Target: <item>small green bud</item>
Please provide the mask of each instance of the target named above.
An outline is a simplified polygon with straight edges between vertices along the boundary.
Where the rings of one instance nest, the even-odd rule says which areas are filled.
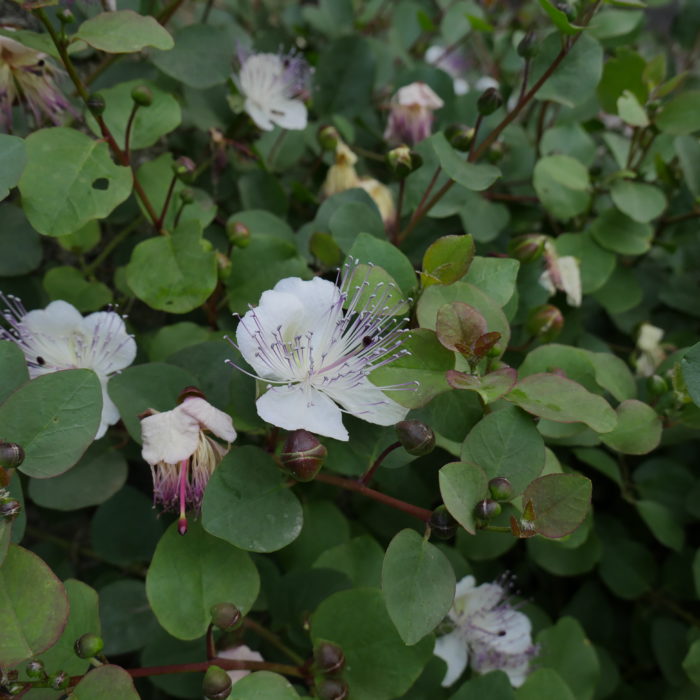
[[[190,204],[194,202],[194,194],[193,190],[189,188],[186,188],[180,191],[179,196],[180,200],[185,204]]]
[[[497,502],[491,499],[487,499],[480,501],[476,504],[474,513],[477,519],[486,521],[498,516],[502,511],[501,505]]]
[[[468,151],[470,149],[474,136],[475,132],[474,128],[463,124],[452,124],[445,129],[445,136],[450,144],[457,150],[464,152]]]
[[[131,92],[131,97],[134,103],[143,107],[150,107],[153,101],[153,93],[146,85],[140,85],[133,88]]]
[[[535,57],[539,51],[539,46],[537,42],[535,33],[530,30],[519,43],[517,48],[517,52],[523,59],[530,59]]]
[[[230,258],[220,251],[216,250],[217,267],[217,271],[219,279],[223,281],[228,279],[230,276],[232,265]]]
[[[342,670],[345,664],[345,657],[342,648],[337,645],[330,642],[321,642],[314,650],[314,660],[316,669],[321,673],[328,675],[332,675],[337,673]]]
[[[543,255],[545,245],[547,238],[545,235],[535,233],[518,236],[510,240],[508,246],[508,250],[510,255],[521,262],[526,263],[534,261],[538,259]]]
[[[302,429],[289,433],[285,441],[280,457],[284,470],[299,482],[306,482],[313,480],[322,467],[327,455],[327,449],[314,434]]]
[[[94,634],[86,633],[81,636],[74,644],[74,650],[77,656],[84,659],[89,659],[97,656],[104,650],[104,643],[102,638]]]
[[[55,690],[64,690],[69,686],[70,682],[70,678],[68,674],[64,671],[60,671],[48,677],[49,687]]]
[[[501,107],[503,103],[503,98],[499,91],[495,88],[488,88],[479,98],[477,102],[477,108],[480,115],[485,116],[491,115]]]
[[[324,151],[335,151],[341,139],[336,128],[330,125],[326,125],[319,128],[317,132],[317,137],[319,144]]]
[[[647,388],[650,394],[654,396],[660,396],[666,393],[670,389],[668,382],[662,376],[655,374],[647,378]]]
[[[105,101],[102,95],[98,93],[96,93],[89,96],[86,104],[89,110],[93,116],[98,116],[102,115],[105,109],[106,105]]]
[[[417,420],[405,420],[397,423],[395,427],[398,438],[405,450],[410,454],[416,456],[421,456],[429,454],[434,450],[435,444],[435,435],[433,431],[429,426],[422,422]]]
[[[321,700],[346,700],[349,696],[349,688],[347,683],[341,679],[325,678],[316,684],[316,689],[317,697]]]
[[[185,156],[180,157],[174,161],[172,166],[173,172],[180,180],[186,183],[190,183],[192,180],[192,176],[196,170],[196,166],[193,160]]]
[[[66,8],[62,8],[57,11],[56,15],[60,22],[65,25],[71,23],[75,21],[75,17],[71,10]]]
[[[8,521],[14,520],[20,513],[22,509],[21,503],[17,500],[12,498],[7,498],[0,501],[0,517]]]
[[[46,677],[46,673],[44,663],[41,661],[36,659],[29,662],[26,666],[26,674],[29,679],[34,680],[42,680]]]
[[[235,220],[235,215],[230,217],[226,224],[226,230],[228,238],[232,245],[242,248],[249,246],[251,236],[249,228],[242,223]]]
[[[241,626],[243,619],[241,612],[234,604],[227,602],[214,604],[210,609],[212,624],[225,631],[233,631]]]
[[[497,501],[510,501],[513,497],[514,491],[511,483],[506,477],[495,477],[488,482],[489,490],[493,499]]]
[[[422,157],[405,145],[401,145],[389,151],[386,156],[387,163],[396,177],[402,179],[406,177],[421,166],[423,161]]]
[[[439,505],[432,513],[429,523],[432,532],[437,538],[447,540],[452,538],[456,534],[458,523],[452,516],[447,509],[445,505]]]
[[[18,443],[6,442],[2,441],[0,444],[0,466],[8,468],[12,468],[21,465],[25,458],[25,454],[23,449]]]
[[[21,683],[11,683],[7,688],[7,693],[12,696],[20,695],[25,689],[25,685]]]
[[[564,323],[564,318],[560,310],[556,307],[550,304],[546,304],[535,308],[529,314],[525,325],[528,332],[532,335],[541,339],[542,341],[547,342],[553,339],[560,333]]]
[[[210,700],[225,700],[229,696],[232,685],[232,680],[225,670],[215,665],[210,665],[205,674],[202,685],[202,689],[204,696]]]

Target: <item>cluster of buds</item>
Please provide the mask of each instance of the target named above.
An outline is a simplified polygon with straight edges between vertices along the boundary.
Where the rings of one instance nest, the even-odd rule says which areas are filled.
[[[340,677],[345,666],[345,657],[342,649],[332,642],[322,641],[314,647],[312,668],[315,679],[315,688],[317,696],[323,700],[346,700],[349,696],[349,688],[347,682]]]
[[[474,509],[474,514],[478,527],[483,528],[489,524],[489,521],[499,516],[502,512],[502,508],[501,503],[510,501],[514,497],[514,492],[511,482],[505,477],[495,477],[488,482],[488,486],[490,497],[482,500],[477,503]]]

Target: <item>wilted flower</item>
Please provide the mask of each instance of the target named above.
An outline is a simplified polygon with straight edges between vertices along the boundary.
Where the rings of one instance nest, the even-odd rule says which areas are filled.
[[[384,394],[382,390],[406,388],[394,386],[376,387],[368,378],[372,371],[408,353],[402,346],[403,320],[396,316],[405,304],[393,287],[380,283],[373,286],[369,279],[372,267],[346,265],[340,287],[319,277],[306,282],[298,278],[284,278],[271,290],[264,292],[257,307],[250,310],[240,321],[236,334],[237,347],[256,373],[255,377],[266,383],[269,389],[256,401],[258,414],[267,422],[288,430],[304,429],[317,434],[348,441],[348,433],[343,424],[341,406],[344,411],[369,422],[381,425],[392,425],[404,418],[408,410]]]
[[[306,128],[307,122],[307,109],[303,101],[307,93],[310,73],[309,66],[303,58],[292,54],[284,55],[265,53],[253,53],[241,57],[241,67],[238,75],[234,74],[232,78],[238,89],[245,98],[244,108],[259,128],[269,131],[277,124],[284,129],[299,130]]]
[[[434,111],[442,107],[444,103],[436,93],[426,84],[422,82],[415,82],[399,89],[392,99],[388,124],[384,134],[385,139],[388,143],[414,145],[431,135]]]
[[[56,85],[56,80],[62,73],[50,60],[46,54],[25,46],[12,38],[0,35],[0,126],[5,130],[12,126],[12,107],[15,102],[23,102],[38,125],[44,116],[58,125],[62,113],[70,108],[68,101]]]
[[[544,256],[546,268],[542,274],[539,281],[541,285],[547,289],[550,294],[554,294],[558,289],[566,294],[568,305],[577,307],[581,305],[582,297],[581,277],[578,259],[573,256],[559,256],[551,241],[546,241],[544,249]]]
[[[484,674],[497,669],[506,673],[515,688],[523,684],[530,670],[530,662],[538,652],[537,646],[533,645],[531,637],[531,623],[527,616],[513,608],[507,599],[507,590],[500,582],[487,583],[476,586],[474,576],[466,576],[457,584],[455,600],[449,613],[449,620],[454,626],[453,630],[436,640],[434,653],[445,661],[448,667],[446,675],[442,682],[443,687],[451,686],[461,675],[469,662],[473,671]]]
[[[246,644],[242,644],[237,646],[222,650],[217,653],[217,657],[226,659],[244,661],[264,661],[263,656],[258,652],[251,649]],[[251,670],[241,669],[239,670],[228,670],[227,673],[231,679],[232,685],[251,673]]]
[[[469,63],[465,53],[459,46],[446,47],[438,45],[433,45],[428,48],[424,57],[426,62],[437,67],[445,72],[453,78],[453,88],[456,95],[462,95],[469,92],[469,85],[464,76],[467,70]]]
[[[640,325],[638,332],[636,345],[638,353],[636,360],[636,372],[638,376],[649,377],[653,375],[656,369],[664,360],[667,354],[661,344],[662,339],[664,334],[664,330],[645,322]]]
[[[396,217],[396,210],[391,190],[385,185],[374,178],[368,177],[361,177],[357,186],[366,191],[375,203],[378,209],[385,227],[390,227],[394,224]]]
[[[154,491],[154,501],[161,504],[165,510],[179,510],[179,530],[182,535],[187,531],[186,510],[199,510],[206,485],[214,470],[228,452],[237,435],[230,416],[208,403],[194,387],[188,387],[181,394],[185,397],[178,406],[170,411],[158,412],[151,409],[141,420],[142,448],[142,457],[151,467]],[[208,432],[224,441],[225,445],[212,438]]]
[[[70,304],[61,300],[51,302],[45,309],[27,312],[18,298],[0,294],[0,299],[5,306],[4,317],[9,329],[0,328],[0,339],[14,341],[24,353],[31,378],[60,370],[80,368],[91,369],[97,374],[102,386],[103,405],[100,426],[94,439],[102,438],[109,425],[115,424],[119,419],[118,409],[108,395],[107,388],[109,377],[130,365],[136,357],[136,344],[132,336],[128,334],[122,317],[114,311],[96,312],[84,317]]]

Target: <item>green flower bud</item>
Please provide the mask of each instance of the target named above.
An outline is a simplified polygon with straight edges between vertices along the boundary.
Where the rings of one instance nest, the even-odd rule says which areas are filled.
[[[416,456],[421,456],[426,455],[433,451],[435,444],[435,436],[433,430],[423,422],[416,420],[405,420],[397,423],[395,427],[398,438],[405,450],[410,454]]]
[[[192,181],[192,176],[196,170],[196,166],[193,160],[185,156],[182,156],[175,160],[172,166],[173,172],[182,182],[189,183]]]
[[[662,376],[655,374],[647,378],[647,388],[650,394],[654,396],[660,396],[666,393],[670,389],[668,382]]]
[[[14,696],[18,695],[23,692],[25,688],[24,684],[20,683],[11,683],[7,688],[7,692],[10,696]]]
[[[497,502],[491,499],[485,499],[476,503],[474,514],[477,519],[487,521],[499,515],[502,511],[501,505]]]
[[[49,687],[55,690],[64,690],[69,686],[70,682],[70,678],[68,674],[64,671],[60,671],[48,677]]]
[[[402,179],[406,177],[421,166],[423,161],[422,157],[405,145],[401,145],[389,151],[386,156],[387,163],[397,178]]]
[[[302,429],[289,433],[284,444],[280,457],[284,470],[299,482],[306,482],[313,480],[323,465],[327,454],[327,449],[314,434]]]
[[[330,642],[321,642],[314,650],[314,662],[317,671],[327,675],[333,675],[342,670],[345,665],[345,657],[342,648],[337,645]]]
[[[493,499],[497,501],[510,501],[513,497],[514,491],[511,483],[506,477],[495,477],[488,482],[489,490]]]
[[[545,342],[550,341],[560,333],[564,323],[564,318],[560,310],[556,307],[550,304],[546,304],[533,309],[528,316],[525,326],[529,333]]]
[[[335,151],[341,139],[335,127],[327,125],[319,128],[317,132],[317,137],[319,144],[324,151]]]
[[[210,700],[225,700],[229,696],[232,685],[232,681],[225,670],[216,665],[212,665],[208,667],[203,680],[202,689],[204,696]]]
[[[89,96],[86,104],[89,110],[93,116],[98,116],[102,115],[105,109],[106,105],[105,101],[102,95],[98,93],[96,93]]]
[[[42,680],[46,678],[46,674],[45,667],[43,662],[35,659],[27,663],[26,668],[26,674],[29,679],[34,680]]]
[[[526,234],[514,238],[510,240],[508,247],[509,255],[523,263],[527,263],[538,259],[542,256],[547,238],[544,234]]]
[[[8,521],[14,520],[20,513],[22,509],[21,503],[17,500],[12,498],[7,498],[0,501],[0,517]]]
[[[216,251],[217,266],[217,270],[218,278],[223,281],[228,279],[230,276],[232,265],[230,258],[220,251]]]
[[[523,59],[530,59],[535,57],[539,51],[539,46],[537,42],[535,33],[530,30],[519,43],[517,48],[517,52]]]
[[[102,638],[94,634],[86,633],[81,636],[74,644],[74,650],[77,656],[84,659],[89,659],[97,656],[104,650],[104,643]]]
[[[479,98],[477,102],[477,108],[480,115],[485,116],[491,115],[501,107],[503,103],[503,98],[499,91],[495,88],[488,88]]]
[[[474,128],[463,124],[452,124],[445,129],[445,136],[450,144],[457,150],[464,152],[468,151],[471,146],[475,132]]]
[[[25,458],[25,454],[23,449],[18,443],[6,442],[2,441],[0,444],[0,466],[8,468],[12,468],[21,465]]]
[[[317,697],[321,700],[346,700],[349,696],[349,688],[346,682],[339,679],[325,678],[316,684],[316,689]]]
[[[445,505],[439,505],[432,513],[429,523],[432,532],[437,538],[447,540],[452,538],[456,533],[458,526],[457,522],[448,511]]]
[[[179,194],[179,197],[184,205],[190,204],[194,202],[194,194],[193,190],[189,188],[182,189]]]
[[[56,15],[59,20],[62,24],[67,24],[71,23],[75,21],[75,17],[71,10],[66,8],[62,8],[57,11]]]
[[[235,216],[230,217],[226,224],[226,231],[231,244],[238,247],[243,248],[247,247],[249,245],[251,236],[250,231],[247,226],[235,220]]]
[[[214,604],[210,609],[212,624],[225,631],[233,631],[241,626],[243,619],[241,612],[234,604],[226,602]]]
[[[151,90],[146,85],[140,85],[133,88],[131,92],[131,97],[134,103],[142,107],[147,107],[151,105],[153,101],[153,95]]]

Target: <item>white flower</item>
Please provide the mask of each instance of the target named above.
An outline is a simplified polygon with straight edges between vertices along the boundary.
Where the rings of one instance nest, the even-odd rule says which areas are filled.
[[[475,672],[484,674],[494,670],[504,671],[515,688],[523,684],[530,670],[530,661],[539,652],[531,638],[531,624],[528,617],[511,606],[507,599],[507,590],[499,583],[487,583],[476,586],[474,576],[466,576],[457,585],[455,599],[448,618],[454,625],[454,629],[436,640],[434,653],[447,663],[448,669],[442,683],[444,687],[452,685],[461,675],[469,662]]]
[[[263,657],[259,652],[252,650],[245,644],[244,644],[217,652],[217,657],[231,660],[250,661],[264,661]],[[249,670],[241,669],[239,670],[231,670],[226,672],[234,684],[252,672]]]
[[[422,82],[415,82],[399,89],[392,99],[388,124],[384,134],[385,139],[388,143],[414,145],[431,135],[433,121],[433,112],[443,106],[443,101],[428,85]]]
[[[354,416],[379,425],[392,425],[404,418],[408,410],[386,396],[381,390],[403,388],[394,386],[377,387],[367,377],[373,370],[408,353],[401,349],[404,319],[396,318],[396,313],[403,305],[395,288],[379,283],[372,289],[368,280],[372,267],[351,267],[346,265],[340,289],[332,282],[317,278],[307,281],[296,278],[283,279],[261,296],[260,303],[242,318],[236,332],[236,346],[261,379],[270,387],[256,402],[258,414],[267,422],[287,430],[304,429],[314,433],[341,440],[348,440],[348,433],[343,424],[341,407]]]
[[[276,124],[284,129],[299,130],[306,128],[307,122],[307,110],[302,98],[308,89],[309,67],[304,59],[293,55],[282,56],[269,53],[250,54],[242,60],[239,74],[232,76],[237,87],[245,98],[244,109],[260,129],[271,131]]]
[[[114,424],[120,419],[118,409],[108,395],[107,388],[109,377],[130,365],[136,357],[136,344],[132,336],[127,333],[122,317],[114,311],[97,312],[84,317],[70,304],[61,300],[51,302],[45,309],[27,312],[18,298],[0,294],[0,300],[7,306],[3,316],[10,330],[0,329],[0,339],[10,340],[16,343],[24,353],[31,378],[60,370],[79,368],[91,369],[97,374],[102,386],[103,403],[101,421],[95,439],[101,438],[109,426]]]
[[[636,372],[638,376],[647,377],[652,376],[655,372],[656,368],[663,362],[666,357],[666,353],[661,343],[664,334],[664,330],[644,321],[640,326],[638,332],[636,345],[639,354],[636,359]]]
[[[540,278],[539,283],[553,295],[558,289],[566,294],[567,302],[570,306],[579,307],[582,301],[582,287],[579,263],[578,259],[573,256],[559,256],[551,241],[546,241],[544,256],[546,268]]]
[[[186,387],[181,394],[182,403],[170,411],[156,412],[152,409],[141,419],[142,457],[151,467],[154,489],[154,501],[161,504],[165,510],[179,510],[179,528],[182,535],[186,532],[187,524],[185,513],[187,509],[198,511],[210,476],[226,454],[237,435],[230,416],[209,404],[195,387]],[[209,431],[228,444],[222,445],[204,432]]]

